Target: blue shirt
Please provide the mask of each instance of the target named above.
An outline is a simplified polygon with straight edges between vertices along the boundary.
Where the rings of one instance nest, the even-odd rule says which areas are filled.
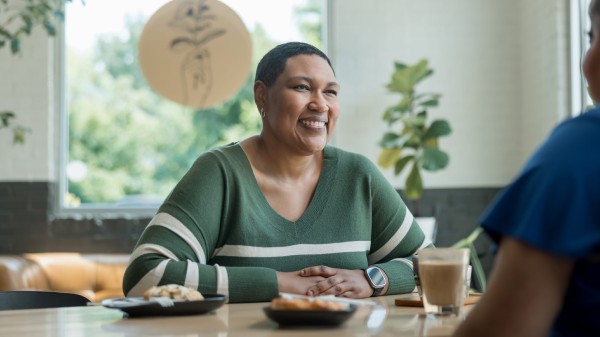
[[[600,107],[562,122],[536,152],[529,159],[516,179],[500,193],[482,219],[480,224],[497,243],[503,236],[508,236],[527,243],[541,250],[576,261],[563,305],[553,327],[551,336],[600,336]]]

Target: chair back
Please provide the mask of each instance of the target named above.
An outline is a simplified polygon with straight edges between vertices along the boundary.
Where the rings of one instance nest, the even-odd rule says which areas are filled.
[[[86,298],[78,294],[61,292],[45,291],[0,291],[0,310],[38,309],[47,308],[73,307],[78,306],[86,306],[90,301]]]

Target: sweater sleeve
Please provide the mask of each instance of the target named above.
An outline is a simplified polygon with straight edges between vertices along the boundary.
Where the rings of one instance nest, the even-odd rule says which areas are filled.
[[[222,221],[227,202],[228,167],[215,153],[209,152],[200,157],[172,191],[144,231],[137,243],[124,276],[123,289],[128,296],[141,296],[145,290],[153,286],[174,283],[197,289],[202,293],[217,293],[227,295],[230,302],[248,302],[269,300],[279,294],[275,270],[261,267],[226,267],[207,263],[214,254],[217,248],[222,229]]]
[[[378,266],[384,270],[388,277],[389,282],[388,295],[412,292],[415,288],[412,259],[414,254],[420,249],[432,245],[430,241],[426,241],[424,234],[398,193],[374,165],[370,164],[371,170],[372,234],[371,249],[368,258],[369,264]]]

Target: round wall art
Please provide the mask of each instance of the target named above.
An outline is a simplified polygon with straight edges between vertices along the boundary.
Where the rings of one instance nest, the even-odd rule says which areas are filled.
[[[252,59],[252,47],[249,33],[239,16],[230,8],[218,0],[172,0],[161,7],[146,23],[140,37],[138,54],[141,70],[152,89],[168,99],[192,108],[205,108],[221,103],[232,96],[238,91],[249,76]]]

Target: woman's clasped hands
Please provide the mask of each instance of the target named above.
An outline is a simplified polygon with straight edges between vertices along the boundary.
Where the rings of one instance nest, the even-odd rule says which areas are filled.
[[[369,297],[373,294],[373,290],[366,279],[363,270],[357,270],[339,269],[321,265],[304,268],[298,271],[288,272],[277,272],[277,277],[281,292],[285,292],[305,295],[310,296],[333,295],[341,297],[354,298],[365,298]]]

